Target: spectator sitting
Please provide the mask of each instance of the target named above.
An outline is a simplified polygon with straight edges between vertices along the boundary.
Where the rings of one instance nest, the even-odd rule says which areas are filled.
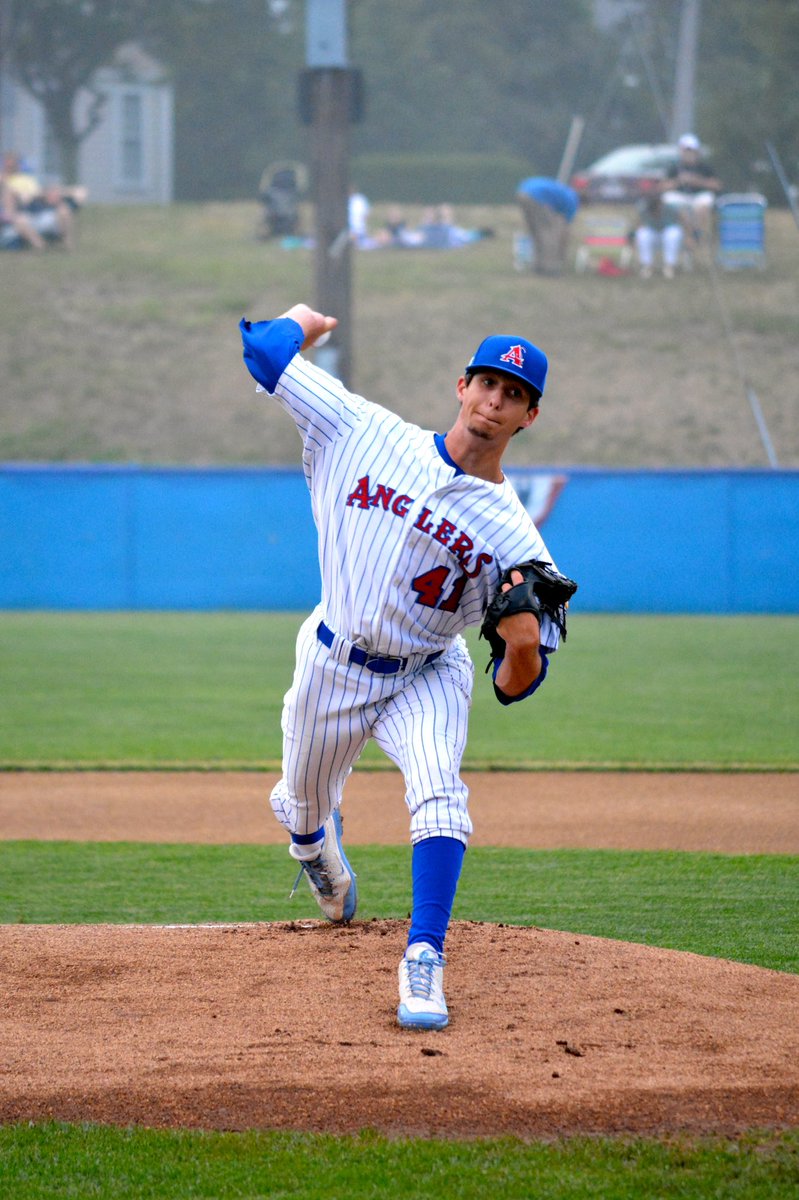
[[[421,239],[418,244],[423,248],[443,249],[456,248],[493,235],[493,230],[485,229],[468,229],[455,224],[452,206],[448,204],[441,204],[434,208],[426,209],[417,232]]]
[[[418,232],[421,236],[421,246],[425,248],[440,249],[449,248],[451,244],[449,227],[440,208],[428,207],[423,213],[421,222],[418,228]]]
[[[416,228],[409,228],[400,207],[394,204],[388,208],[384,225],[368,243],[371,248],[400,248],[441,249],[456,248],[493,235],[494,231],[490,229],[468,229],[455,224],[451,204],[427,207],[423,213],[421,223]]]
[[[663,276],[669,279],[674,277],[679,261],[683,240],[684,231],[679,210],[665,200],[663,195],[657,193],[639,201],[637,223],[632,233],[642,278],[650,278],[653,272],[656,253],[660,252]]]
[[[375,245],[379,247],[387,247],[408,248],[421,245],[422,237],[420,231],[409,229],[401,208],[395,204],[388,208],[383,228],[375,236]]]
[[[28,216],[17,209],[16,204],[8,189],[4,174],[0,176],[0,249],[21,249],[27,247],[37,250],[42,250],[46,247],[44,240],[33,227]]]
[[[664,188],[664,200],[679,209],[687,232],[696,240],[711,233],[711,219],[717,195],[722,191],[722,185],[710,163],[703,158],[700,142],[694,134],[685,134],[678,140],[679,160],[667,173]]]
[[[4,156],[3,171],[6,210],[12,218],[23,218],[34,235],[28,239],[35,249],[42,249],[48,241],[59,241],[67,249],[74,248],[74,213],[86,199],[86,193],[84,188],[64,188],[54,185],[42,186],[36,177],[21,162],[18,154],[10,152]]]

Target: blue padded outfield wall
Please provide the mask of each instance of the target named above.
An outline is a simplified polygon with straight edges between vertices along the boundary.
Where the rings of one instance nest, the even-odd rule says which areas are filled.
[[[0,468],[0,609],[186,609],[307,610],[319,599],[316,539],[306,485],[300,469],[7,465]],[[596,612],[799,613],[799,471],[749,470],[607,470],[576,468],[538,468],[509,473],[561,568],[580,582],[573,608]]]

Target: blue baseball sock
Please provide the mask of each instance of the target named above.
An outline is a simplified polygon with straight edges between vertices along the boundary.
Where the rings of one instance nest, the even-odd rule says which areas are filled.
[[[412,852],[413,910],[407,944],[425,941],[441,953],[453,906],[466,846],[459,840],[449,837],[435,836],[416,843]]]
[[[291,834],[291,841],[296,844],[302,845],[306,845],[321,841],[324,835],[324,829],[320,828],[312,834],[305,835]]]

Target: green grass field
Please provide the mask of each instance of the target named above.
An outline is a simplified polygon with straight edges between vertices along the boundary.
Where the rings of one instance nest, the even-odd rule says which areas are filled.
[[[739,1139],[566,1139],[548,1144],[502,1139],[450,1142],[387,1139],[367,1131],[355,1138],[260,1133],[233,1134],[23,1124],[0,1128],[0,1194],[22,1200],[50,1197],[181,1200],[186,1197],[433,1197],[437,1200],[484,1196],[573,1198],[794,1197],[799,1189],[799,1132],[754,1132]],[[0,762],[3,767],[262,768],[279,760],[279,708],[291,671],[298,614],[99,614],[7,613],[0,615]],[[497,706],[485,678],[476,683],[468,766],[680,768],[797,770],[799,622],[796,618],[608,617],[574,614],[569,639],[538,699],[508,711]],[[466,861],[454,918],[537,925],[718,956],[799,973],[799,860],[795,857],[599,851],[534,851],[473,848]],[[0,923],[298,920],[317,915],[305,888],[287,905],[291,873],[281,847],[0,842]],[[357,849],[364,916],[405,918],[407,912],[408,849],[376,846]],[[471,639],[479,677],[486,647]]]
[[[90,1197],[112,1197],[116,1200],[243,1200],[329,1197],[341,1200],[472,1200],[663,1200],[714,1197],[720,1200],[780,1200],[795,1196],[799,1173],[799,1133],[749,1135],[735,1141],[676,1138],[663,1142],[640,1139],[579,1139],[532,1145],[509,1139],[448,1142],[383,1138],[368,1131],[355,1138],[283,1134],[174,1132],[52,1124],[0,1128],[0,1194],[16,1200],[83,1200]]]
[[[168,768],[172,767],[231,768],[277,767],[280,760],[280,713],[283,695],[292,679],[294,637],[301,618],[296,614],[170,614],[4,613],[0,615],[0,768],[91,767]],[[544,689],[531,702],[501,709],[483,672],[487,647],[472,634],[469,640],[477,671],[466,766],[679,769],[799,769],[799,690],[799,617],[599,616],[575,613],[567,642],[555,658]],[[388,761],[370,745],[362,761],[371,767]]]

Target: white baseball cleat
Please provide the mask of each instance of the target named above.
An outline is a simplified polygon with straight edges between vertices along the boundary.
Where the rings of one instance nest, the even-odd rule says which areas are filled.
[[[337,809],[328,817],[323,826],[324,835],[321,841],[309,845],[291,844],[288,851],[300,864],[300,870],[291,893],[292,897],[304,871],[311,890],[325,917],[332,922],[347,923],[354,917],[357,905],[356,877],[344,853],[341,840],[342,824],[340,815]]]
[[[443,1029],[448,1023],[448,1012],[443,990],[443,969],[446,959],[427,943],[419,942],[409,946],[399,966],[399,982],[400,1002],[397,1014],[398,1024],[405,1029],[432,1030]]]

